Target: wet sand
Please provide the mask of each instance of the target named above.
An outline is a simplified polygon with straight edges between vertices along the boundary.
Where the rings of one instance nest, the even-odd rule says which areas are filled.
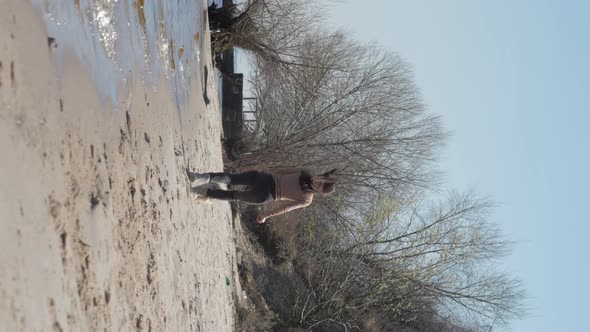
[[[180,106],[166,79],[161,78],[154,89],[137,77],[131,77],[113,105],[99,96],[95,81],[73,52],[61,59],[64,68],[58,68],[44,25],[36,10],[25,0],[4,0],[0,6],[0,241],[0,330],[7,331],[170,330],[233,331],[233,289],[235,277],[235,252],[230,209],[226,202],[200,206],[192,201],[185,171],[186,166],[199,171],[222,169],[220,116],[216,86],[213,80],[191,84],[187,99]],[[206,40],[202,52],[202,66],[212,67]],[[205,83],[211,103],[205,105],[203,96]]]

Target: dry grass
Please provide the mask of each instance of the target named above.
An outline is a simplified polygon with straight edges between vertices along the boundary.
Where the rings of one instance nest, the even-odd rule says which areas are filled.
[[[236,319],[236,331],[250,332],[267,331],[271,330],[275,324],[274,323],[276,316],[268,307],[262,296],[258,291],[254,283],[252,282],[250,277],[246,277],[246,281],[241,278],[242,285],[248,296],[249,301],[242,301],[242,303],[238,305]]]
[[[269,231],[278,249],[276,261],[291,263],[297,255],[298,251],[298,240],[302,224],[301,220],[292,216],[281,216],[274,219],[269,225]]]
[[[238,299],[237,320],[236,325],[239,331],[267,331],[271,330],[286,331],[304,331],[288,327],[298,325],[293,319],[292,311],[297,295],[297,290],[305,286],[294,271],[292,262],[296,255],[298,231],[300,222],[294,219],[282,218],[276,218],[270,223],[266,225],[259,225],[255,223],[255,218],[258,212],[253,208],[241,209],[241,221],[236,226],[240,283],[246,295],[246,299]]]
[[[239,277],[241,286],[246,295],[236,295],[236,331],[247,332],[270,331],[275,324],[276,316],[269,308],[259,289],[265,286],[260,284],[260,280],[256,279],[252,272],[252,266],[268,266],[270,263],[262,247],[257,245],[255,235],[243,226],[241,217],[236,216],[235,221],[236,241]],[[246,223],[252,222],[251,218],[246,217]]]

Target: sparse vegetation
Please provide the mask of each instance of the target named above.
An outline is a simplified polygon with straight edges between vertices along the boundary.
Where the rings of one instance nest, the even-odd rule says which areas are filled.
[[[494,204],[473,194],[442,194],[441,178],[436,169],[436,161],[447,136],[438,117],[427,112],[408,66],[398,55],[373,45],[361,45],[340,32],[324,32],[320,27],[322,9],[308,2],[288,0],[250,0],[228,12],[233,19],[214,33],[214,43],[224,40],[218,47],[239,47],[250,52],[254,74],[251,81],[256,102],[256,124],[242,136],[239,160],[227,160],[226,167],[233,170],[305,167],[319,171],[338,166],[339,185],[336,196],[317,199],[311,208],[276,218],[264,227],[255,225],[256,210],[241,207],[244,235],[241,277],[254,308],[240,316],[243,329],[258,314],[265,323],[252,330],[371,331],[491,331],[522,315],[524,292],[519,281],[497,270],[495,262],[505,254],[510,244],[487,218]]]

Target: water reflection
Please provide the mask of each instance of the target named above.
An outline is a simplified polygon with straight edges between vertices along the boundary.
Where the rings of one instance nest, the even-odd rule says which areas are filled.
[[[160,78],[165,77],[180,104],[187,98],[192,83],[198,76],[201,59],[202,39],[198,37],[204,30],[203,10],[207,10],[202,1],[188,0],[167,1],[121,0],[31,0],[42,16],[49,36],[54,37],[59,47],[55,50],[57,65],[62,70],[67,55],[73,52],[80,62],[87,67],[102,98],[116,103],[120,89],[128,87],[134,78],[140,77],[142,84],[148,84],[155,89]]]

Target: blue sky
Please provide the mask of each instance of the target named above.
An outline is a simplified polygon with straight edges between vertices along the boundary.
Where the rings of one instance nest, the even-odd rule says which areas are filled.
[[[369,5],[364,1],[336,1],[329,4],[330,24],[346,29],[358,40],[375,41],[387,49],[398,52],[413,66],[417,83],[431,112],[442,115],[445,127],[453,133],[440,165],[447,175],[447,186],[462,190],[473,189],[494,199],[499,205],[491,219],[500,224],[509,239],[516,241],[513,253],[504,260],[505,269],[524,280],[530,297],[528,303],[532,309],[528,317],[510,325],[513,331],[584,331],[582,323],[590,296],[588,259],[584,256],[588,251],[589,218],[585,208],[589,204],[590,136],[587,129],[590,122],[590,1],[496,0],[481,1],[473,0],[372,0]]]

